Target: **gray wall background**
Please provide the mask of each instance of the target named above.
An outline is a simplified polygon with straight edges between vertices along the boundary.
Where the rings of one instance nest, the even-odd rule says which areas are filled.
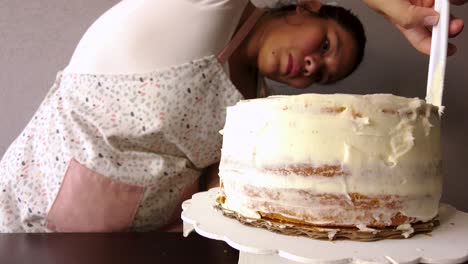
[[[9,145],[23,129],[43,99],[54,80],[57,72],[66,66],[81,36],[99,15],[119,1],[115,0],[75,0],[71,1],[55,0],[16,1],[10,0],[0,0],[0,157],[4,153]],[[304,90],[297,90],[274,83],[270,83],[275,94],[294,94],[306,92],[333,93],[391,93],[402,96],[424,98],[429,58],[415,51],[397,30],[384,19],[367,8],[360,0],[342,0],[337,2],[352,9],[365,24],[368,40],[366,55],[363,64],[353,76],[333,86],[308,88]],[[468,113],[468,106],[466,102],[468,98],[468,32],[463,33],[452,41],[460,47],[455,57],[448,58],[444,98],[446,109],[443,119],[442,132],[445,183],[443,201],[451,204],[463,211],[468,211],[468,193],[465,189],[468,185],[468,154],[468,125],[465,117]],[[464,18],[468,22],[468,4],[462,7],[451,7],[456,16]]]

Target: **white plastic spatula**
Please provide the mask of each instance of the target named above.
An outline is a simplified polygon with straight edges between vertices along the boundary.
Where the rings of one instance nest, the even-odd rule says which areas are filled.
[[[434,8],[440,15],[438,24],[433,27],[432,34],[430,58],[428,76],[426,96],[426,102],[439,107],[440,114],[442,110],[442,99],[444,84],[444,79],[447,54],[448,31],[450,16],[450,5],[449,0],[435,0],[435,4]]]

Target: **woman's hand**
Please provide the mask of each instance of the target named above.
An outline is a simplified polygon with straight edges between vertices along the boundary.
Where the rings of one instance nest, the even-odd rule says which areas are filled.
[[[438,23],[439,14],[433,8],[435,0],[365,0],[363,1],[371,8],[382,15],[395,25],[415,48],[419,51],[425,54],[430,54],[431,36],[430,28]],[[453,16],[451,16],[449,27],[449,37],[456,37],[463,29],[464,25],[464,21]],[[453,55],[457,49],[455,45],[449,42],[448,47],[448,56]],[[468,0],[451,0],[451,4],[460,5],[465,4]]]

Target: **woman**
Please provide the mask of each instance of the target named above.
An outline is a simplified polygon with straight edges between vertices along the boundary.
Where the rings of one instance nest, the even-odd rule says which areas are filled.
[[[57,76],[56,81],[35,115],[22,133],[8,149],[0,163],[0,232],[97,232],[162,229],[180,217],[180,203],[198,190],[197,180],[203,170],[219,160],[221,141],[218,131],[223,127],[226,107],[244,98],[256,97],[258,75],[262,75],[298,87],[305,87],[318,82],[326,84],[338,81],[351,73],[362,60],[365,39],[362,26],[352,14],[340,7],[322,7],[318,1],[312,1],[280,11],[265,12],[253,9],[246,0],[187,1],[183,0],[125,0],[116,5],[97,20],[83,36],[67,68]],[[228,43],[236,30],[233,41]],[[232,82],[227,76],[230,71]],[[226,62],[231,57],[228,68]]]

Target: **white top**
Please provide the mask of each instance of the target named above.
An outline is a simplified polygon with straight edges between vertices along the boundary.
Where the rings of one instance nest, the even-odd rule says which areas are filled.
[[[217,55],[229,42],[238,24],[243,11],[249,0],[123,0],[98,18],[87,31],[79,43],[65,72],[79,73],[112,74],[121,73],[144,73],[167,66],[176,65],[209,55]]]

